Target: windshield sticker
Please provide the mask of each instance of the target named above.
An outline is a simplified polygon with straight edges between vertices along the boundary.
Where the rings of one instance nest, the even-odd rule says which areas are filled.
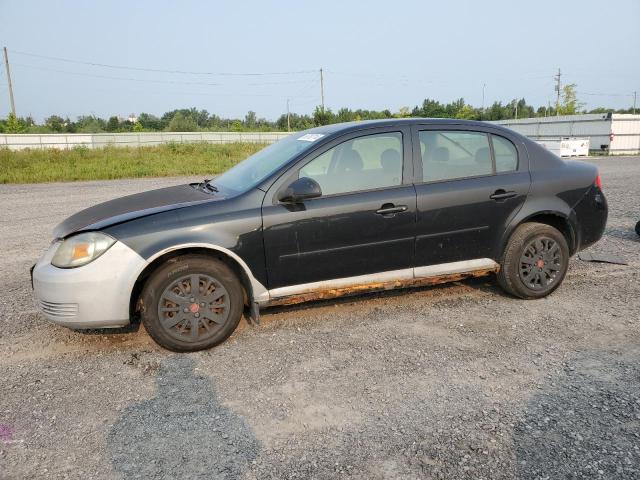
[[[323,134],[306,134],[296,139],[302,141],[313,142],[323,137],[325,135]]]

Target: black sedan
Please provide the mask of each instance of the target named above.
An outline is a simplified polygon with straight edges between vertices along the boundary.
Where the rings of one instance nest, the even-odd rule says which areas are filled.
[[[44,315],[51,321],[74,328],[121,327],[139,317],[150,335],[161,345],[174,351],[192,351],[212,347],[230,337],[245,312],[249,321],[259,322],[259,308],[371,291],[439,283],[474,276],[496,274],[499,284],[510,294],[525,299],[542,298],[556,289],[565,277],[570,256],[601,239],[607,218],[607,205],[596,168],[584,162],[562,160],[523,136],[492,124],[456,120],[398,119],[333,125],[296,133],[253,155],[214,180],[151,191],[110,201],[77,213],[56,227],[54,244],[33,268],[34,291]]]

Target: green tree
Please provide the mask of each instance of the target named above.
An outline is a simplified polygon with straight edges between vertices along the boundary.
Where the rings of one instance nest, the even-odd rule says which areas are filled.
[[[118,131],[120,124],[119,118],[115,116],[111,116],[113,117],[110,117],[106,124],[106,130],[109,132],[114,132]]]
[[[183,112],[178,112],[173,115],[167,127],[167,131],[178,132],[190,132],[198,130],[198,126],[194,119],[190,116],[186,116]]]
[[[533,107],[527,104],[524,98],[516,101],[517,107],[517,118],[529,118],[535,116],[535,111]]]
[[[500,120],[504,118],[504,108],[501,102],[495,101],[489,108],[485,109],[484,120]]]
[[[230,130],[234,132],[240,132],[244,130],[244,127],[241,121],[236,119],[231,123]]]
[[[27,126],[23,120],[17,118],[11,113],[10,113],[5,124],[4,129],[6,133],[23,133],[27,130]]]
[[[455,118],[460,119],[466,119],[470,120],[478,118],[477,117],[477,112],[470,105],[466,104],[465,103],[458,111],[455,116]]]
[[[210,116],[207,110],[197,110],[196,108],[192,108],[189,110],[189,114],[200,128],[204,128],[208,125]]]
[[[445,116],[449,118],[457,118],[458,113],[462,110],[465,105],[465,102],[463,98],[461,98],[451,103],[446,105],[445,110],[446,114]]]
[[[314,126],[313,119],[308,115],[302,115],[294,113],[290,113],[289,120],[291,126],[291,130],[295,131],[298,130],[302,130],[310,128]],[[282,114],[275,123],[275,126],[278,130],[285,131],[287,130],[287,114]]]
[[[416,106],[412,112],[412,116],[417,116],[431,118],[440,118],[446,116],[445,108],[441,103],[435,100],[429,99],[425,99],[420,107]]]
[[[105,120],[91,115],[89,116],[80,116],[76,122],[75,121],[74,130],[80,133],[97,133],[104,132],[106,128],[106,124]]]
[[[248,130],[255,130],[257,125],[257,117],[255,112],[253,111],[249,111],[246,115],[245,117],[244,124]]]
[[[164,129],[166,125],[164,125],[161,119],[153,115],[146,113],[141,113],[138,117],[138,123],[140,123],[145,130],[154,131],[159,131]]]
[[[576,88],[576,84],[568,84],[563,86],[562,93],[562,101],[558,109],[559,114],[564,115],[573,115],[578,113],[584,106],[584,104],[578,101],[577,97]]]
[[[335,116],[331,110],[332,109],[324,108],[321,106],[317,106],[314,111],[313,118],[314,124],[317,126],[327,125],[335,122]]]
[[[66,124],[65,120],[61,117],[56,115],[53,115],[45,119],[45,126],[52,131],[57,133],[64,132],[66,128]]]

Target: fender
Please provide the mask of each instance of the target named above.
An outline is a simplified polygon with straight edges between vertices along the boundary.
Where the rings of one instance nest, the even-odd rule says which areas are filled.
[[[256,190],[244,195],[222,202],[195,205],[180,209],[159,213],[108,227],[104,231],[129,247],[145,260],[145,268],[156,259],[169,252],[191,248],[203,248],[222,253],[232,260],[242,269],[250,283],[252,292],[248,292],[253,301],[263,301],[266,293],[266,275],[260,206],[264,192]]]
[[[571,252],[576,252],[581,244],[581,233],[575,207],[582,200],[593,184],[597,175],[597,170],[594,166],[584,162],[563,160],[531,141],[526,147],[532,150],[537,162],[530,164],[531,188],[526,201],[518,213],[505,226],[503,236],[495,254],[500,258],[511,235],[518,225],[538,215],[551,215],[559,218],[568,223],[570,238],[569,247]]]
[[[139,278],[143,271],[157,259],[168,253],[177,251],[197,248],[210,250],[215,252],[219,252],[227,256],[236,262],[244,272],[250,283],[251,291],[247,293],[249,297],[250,303],[255,302],[260,304],[268,301],[269,297],[267,289],[261,282],[256,279],[251,270],[244,260],[232,251],[219,245],[207,243],[183,243],[158,251],[147,259],[145,265],[137,273],[136,278]]]
[[[576,214],[571,206],[561,199],[557,197],[546,197],[534,196],[531,193],[522,207],[512,219],[505,226],[501,240],[495,252],[496,258],[501,258],[502,253],[515,229],[521,224],[536,216],[543,215],[549,215],[557,217],[568,223],[570,232],[569,250],[573,252],[579,243],[579,231]]]

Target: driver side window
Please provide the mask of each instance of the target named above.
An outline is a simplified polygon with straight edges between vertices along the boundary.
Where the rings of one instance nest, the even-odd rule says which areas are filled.
[[[304,166],[299,172],[299,178],[304,177],[312,178],[321,186],[323,196],[397,186],[402,183],[403,149],[401,132],[390,132],[355,138],[342,143],[322,154]]]

